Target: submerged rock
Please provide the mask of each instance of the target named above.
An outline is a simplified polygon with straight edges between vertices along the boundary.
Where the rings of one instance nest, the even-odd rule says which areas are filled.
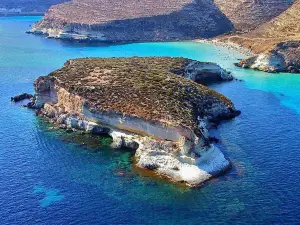
[[[14,97],[11,97],[11,101],[14,102],[18,102],[22,101],[26,99],[32,99],[33,97],[33,95],[27,93],[23,93]]]
[[[220,150],[211,144],[208,129],[210,121],[216,121],[233,118],[239,114],[235,109],[231,101],[224,96],[202,85],[185,78],[201,74],[201,68],[218,69],[212,71],[226,73],[220,68],[212,64],[203,64],[196,61],[180,58],[159,57],[155,58],[133,58],[112,58],[108,59],[90,58],[70,60],[60,69],[51,73],[47,76],[38,78],[35,82],[35,106],[40,108],[40,115],[52,118],[55,123],[65,125],[67,129],[83,130],[86,132],[108,134],[113,138],[113,147],[118,148],[126,147],[137,150],[135,155],[137,166],[153,170],[177,182],[184,182],[191,186],[196,186],[225,170],[230,166],[229,161],[225,159]]]

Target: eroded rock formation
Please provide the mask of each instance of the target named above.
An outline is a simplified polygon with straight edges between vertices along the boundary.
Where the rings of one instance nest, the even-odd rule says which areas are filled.
[[[155,170],[158,174],[166,176],[177,182],[184,182],[191,186],[196,186],[227,169],[230,165],[218,148],[210,143],[208,128],[208,123],[233,118],[240,113],[235,110],[231,101],[220,94],[202,85],[185,78],[195,74],[201,78],[201,71],[208,77],[208,71],[204,65],[212,65],[181,58],[113,58],[109,59],[91,58],[70,60],[60,69],[44,77],[38,78],[35,82],[35,106],[39,109],[39,114],[48,118],[58,124],[63,124],[68,127],[95,133],[106,133],[113,137],[113,147],[128,147],[136,149],[136,158],[137,166],[148,169]],[[212,74],[213,80],[215,75],[215,70]],[[221,69],[220,76],[225,72]]]
[[[271,50],[252,57],[245,60],[242,60],[238,63],[236,65],[243,68],[249,68],[263,71],[268,72],[281,72],[300,73],[300,41],[288,41],[277,44],[275,48]]]

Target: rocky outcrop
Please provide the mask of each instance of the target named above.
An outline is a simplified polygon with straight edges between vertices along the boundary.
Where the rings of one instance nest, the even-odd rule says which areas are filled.
[[[187,63],[184,70],[183,77],[190,79],[198,83],[207,85],[213,83],[225,81],[230,81],[234,79],[234,78],[231,73],[231,72],[225,70],[218,65],[214,63],[206,63],[195,61],[190,61],[192,62]]]
[[[28,100],[33,98],[33,95],[27,93],[23,93],[16,96],[12,97],[11,96],[11,101],[14,102],[18,102],[22,101],[26,99],[28,99]]]
[[[196,61],[192,61],[180,58],[114,58],[110,59],[83,59],[69,60],[64,67],[44,77],[38,78],[35,83],[35,105],[39,110],[39,115],[49,118],[53,122],[68,128],[78,129],[97,134],[108,134],[114,139],[113,148],[129,147],[136,150],[135,155],[137,166],[155,171],[157,174],[165,176],[176,182],[184,182],[191,186],[197,186],[214,176],[227,169],[230,165],[218,148],[210,143],[208,128],[208,122],[232,118],[240,114],[235,109],[230,100],[208,88],[180,76],[187,70],[189,74],[199,73],[199,69],[196,65]]]
[[[300,41],[289,41],[280,43],[272,50],[247,59],[246,60],[242,60],[238,63],[236,65],[243,68],[249,68],[263,71],[268,72],[283,72],[296,73],[300,73]]]
[[[33,26],[30,32],[37,34],[43,34],[53,38],[88,41],[127,42],[138,41],[161,41],[190,40],[198,38],[206,38],[215,36],[233,30],[232,24],[216,6],[212,0],[173,0],[169,1],[149,0],[144,1],[134,0],[119,1],[99,0],[73,0],[73,1],[57,5],[50,8],[42,20]]]

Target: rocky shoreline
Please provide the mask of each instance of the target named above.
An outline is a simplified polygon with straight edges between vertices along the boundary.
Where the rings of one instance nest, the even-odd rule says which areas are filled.
[[[300,61],[299,57],[300,53],[300,41],[288,41],[286,42],[282,42],[278,44],[270,51],[268,51],[241,61],[235,64],[236,66],[244,68],[248,68],[262,71],[272,73],[284,72],[293,73],[300,73]]]
[[[44,118],[54,125],[69,132],[83,131],[85,133],[95,135],[109,135],[113,140],[111,147],[116,149],[123,148],[129,148],[135,151],[135,161],[137,167],[153,171],[156,175],[166,177],[172,182],[179,183],[183,183],[188,186],[193,187],[197,187],[201,185],[206,181],[227,171],[231,166],[230,162],[226,159],[221,151],[214,145],[210,143],[210,137],[208,131],[209,126],[205,120],[201,121],[202,126],[200,128],[204,134],[203,138],[207,141],[206,146],[202,146],[189,152],[190,148],[189,143],[187,147],[187,141],[184,137],[177,143],[165,140],[159,140],[154,137],[142,135],[106,126],[100,123],[92,122],[94,121],[77,114],[59,114],[59,110],[50,105],[46,104],[43,108],[37,110],[37,115]]]
[[[195,80],[200,77],[204,78],[204,83],[208,83],[208,77],[212,78],[211,82],[216,82],[216,70],[209,74],[207,68],[216,69],[217,65],[178,58],[133,58],[121,59],[81,59],[68,61],[63,68],[52,73],[45,77],[38,78],[35,82],[35,95],[30,105],[37,110],[37,115],[45,118],[52,123],[61,128],[69,130],[77,130],[96,135],[109,135],[113,138],[112,148],[119,148],[125,147],[135,150],[135,160],[138,167],[154,171],[158,175],[168,177],[171,181],[183,183],[192,187],[198,186],[215,176],[219,175],[230,167],[230,163],[218,148],[211,143],[215,140],[208,135],[212,123],[216,124],[220,121],[233,118],[240,114],[228,99],[189,79]],[[129,68],[134,68],[138,74],[140,69],[146,75],[143,82],[155,84],[153,78],[158,81],[157,75],[151,75],[155,70],[160,69],[159,82],[168,81],[170,88],[179,88],[178,93],[184,96],[191,93],[191,88],[198,97],[185,97],[186,103],[175,108],[176,111],[172,112],[172,105],[168,106],[163,103],[164,99],[175,104],[182,104],[180,97],[176,93],[162,92],[161,88],[143,86],[143,90],[138,89],[134,86],[128,89],[124,81],[122,81],[123,88],[127,89],[127,94],[139,96],[144,93],[135,104],[130,106],[130,97],[126,97],[118,103],[114,103],[114,95],[121,91],[116,89],[119,85],[114,83],[116,93],[110,93],[108,89],[111,85],[110,80],[114,81],[119,80],[115,76],[123,71],[123,76],[133,79],[136,85],[143,75],[133,78]],[[159,91],[161,106],[153,111],[147,109],[154,101],[146,98],[157,98],[151,95]],[[227,73],[222,69],[218,69],[219,77],[232,79],[231,75]],[[142,104],[146,114],[139,110],[134,112],[132,107],[136,107]],[[97,102],[100,95],[103,100],[100,109]],[[126,101],[122,109],[112,105],[124,103]],[[100,87],[102,94],[94,91]],[[181,115],[177,115],[187,110],[191,111]],[[118,65],[122,65],[122,71],[118,70]],[[131,66],[123,69],[123,64]],[[154,113],[150,118],[146,115],[150,113]],[[150,96],[144,94],[148,89]],[[95,92],[97,99],[92,97]],[[72,81],[67,77],[72,75]],[[124,74],[128,69],[129,75]],[[108,100],[104,100],[108,94]],[[198,103],[194,102],[198,98]],[[189,117],[190,112],[193,117]],[[93,78],[97,77],[97,81]]]
[[[192,41],[208,43],[236,50],[248,57],[235,64],[236,66],[273,73],[280,72],[299,73],[299,50],[278,51],[278,45],[287,45],[291,42],[299,41],[299,17],[298,13],[300,6],[300,1],[284,1],[279,4],[280,0],[272,1],[266,1],[262,4],[258,2],[236,1],[232,2],[216,1],[193,1],[189,0],[185,1],[174,0],[166,2],[148,0],[142,3],[134,0],[127,0],[122,4],[101,0],[97,1],[85,0],[79,1],[74,0],[50,7],[43,18],[33,26],[27,33],[46,36],[48,38],[60,39],[70,41],[120,43],[168,41]]]

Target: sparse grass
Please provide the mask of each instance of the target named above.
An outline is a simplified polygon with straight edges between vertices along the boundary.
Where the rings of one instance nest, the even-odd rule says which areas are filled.
[[[300,16],[299,12],[300,8],[300,1],[298,0],[294,2],[292,6],[282,13],[277,17],[272,20],[245,34],[239,35],[226,36],[221,38],[221,40],[233,42],[243,46],[250,49],[255,53],[261,53],[273,49],[278,43],[292,40],[296,41],[300,41],[300,22],[299,24]]]
[[[192,60],[180,58],[156,57],[154,58],[111,58],[107,59],[99,58],[88,58],[72,60],[67,62],[64,67],[50,74],[48,77],[55,77],[58,84],[73,93],[84,97],[87,101],[89,107],[103,112],[112,111],[142,118],[154,122],[159,121],[166,124],[171,124],[176,126],[181,125],[191,128],[195,128],[196,119],[198,115],[203,116],[213,103],[220,102],[233,108],[232,102],[222,95],[204,86],[187,79],[181,77],[184,72],[184,66]]]

